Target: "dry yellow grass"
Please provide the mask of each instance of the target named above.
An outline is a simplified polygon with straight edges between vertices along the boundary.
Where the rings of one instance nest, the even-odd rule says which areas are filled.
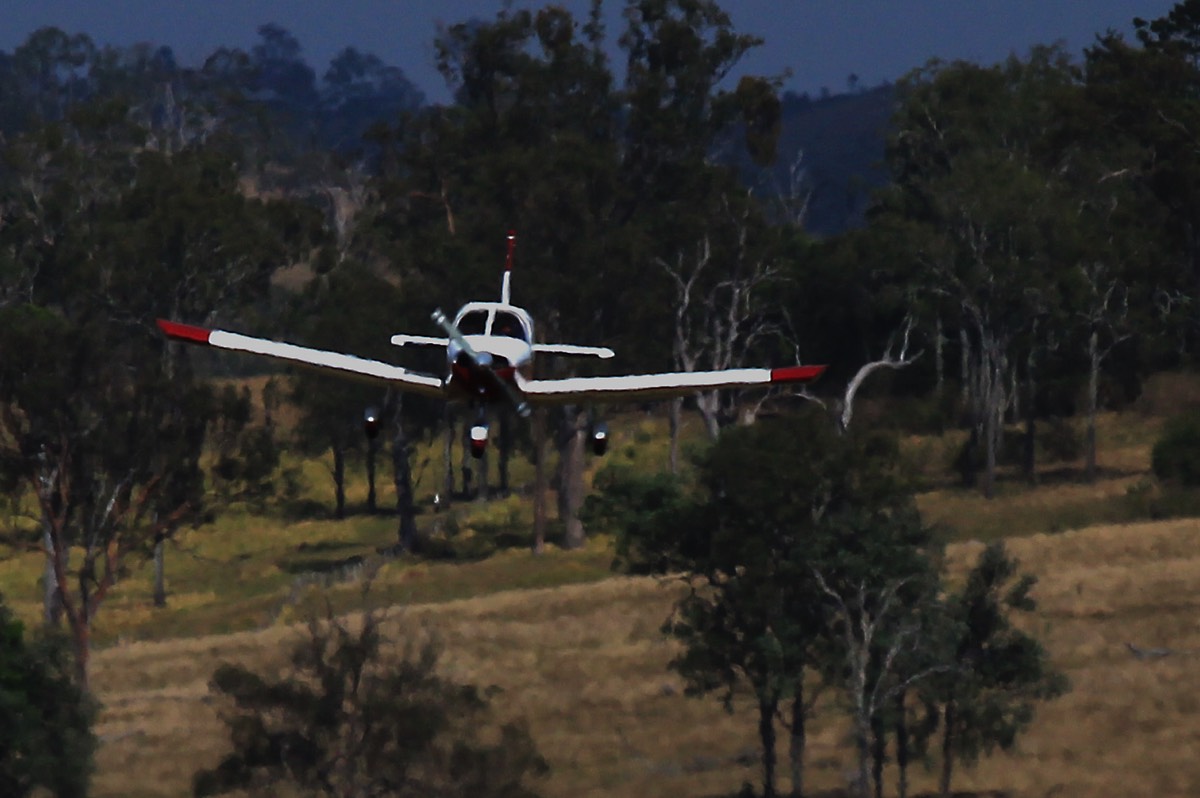
[[[986,540],[1044,532],[1053,532],[1132,520],[1141,511],[1126,498],[1130,489],[1144,482],[1150,473],[1151,450],[1163,420],[1138,413],[1101,413],[1097,421],[1099,475],[1094,483],[1083,482],[1084,460],[1042,466],[1039,484],[1031,486],[1015,468],[1000,469],[996,499],[986,499],[977,488],[941,487],[917,495],[917,503],[926,522],[948,526],[955,540]],[[928,478],[946,481],[946,463],[962,442],[963,432],[953,431],[938,437],[911,436],[903,441],[910,458],[925,465],[916,467]]]
[[[455,678],[502,687],[496,706],[504,714],[525,716],[553,771],[540,788],[549,796],[693,796],[731,794],[745,781],[757,782],[753,715],[744,708],[729,717],[715,701],[684,698],[679,680],[665,669],[674,649],[658,632],[678,588],[649,579],[614,578],[593,584],[500,593],[489,597],[393,609],[389,623],[397,635],[419,623],[435,629],[445,644],[444,667]],[[1040,709],[1035,724],[1013,755],[996,755],[955,779],[959,789],[1006,790],[1017,796],[1186,796],[1200,794],[1200,522],[1190,520],[1098,528],[1010,540],[1010,549],[1038,579],[1039,612],[1031,624],[1072,680],[1070,694]],[[227,742],[206,682],[217,662],[230,659],[265,668],[279,666],[285,644],[303,632],[296,627],[278,627],[260,632],[126,645],[97,653],[93,682],[104,703],[96,796],[176,796],[186,794],[192,771],[217,762]],[[850,765],[844,727],[836,708],[828,701],[819,710],[809,750],[810,784],[815,789],[841,788]],[[952,575],[962,575],[983,544],[963,543],[949,547],[946,558]],[[1131,655],[1125,644],[1174,649],[1163,659],[1142,662]],[[917,773],[916,789],[933,789],[932,776]]]
[[[615,579],[584,585],[524,590],[392,610],[395,633],[415,623],[432,625],[445,643],[444,667],[456,678],[502,687],[496,706],[503,714],[525,716],[553,771],[540,788],[549,796],[728,796],[744,782],[758,783],[753,715],[745,706],[730,717],[715,701],[687,699],[666,666],[675,649],[657,631],[670,609],[674,589],[651,580]],[[1200,632],[1194,612],[1200,600],[1200,521],[1101,527],[1011,540],[1010,548],[1041,580],[1037,594],[1043,605],[1032,625],[1073,680],[1074,692],[1043,709],[1015,755],[997,756],[955,778],[959,789],[1004,789],[1021,796],[1200,795],[1200,699],[1195,698],[1200,665]],[[280,667],[288,643],[304,632],[283,624],[263,631],[123,644],[96,652],[93,680],[104,706],[98,730],[102,737],[95,796],[178,796],[187,794],[193,771],[216,764],[228,742],[206,682],[219,661],[234,660],[262,668]],[[247,628],[279,604],[289,581],[277,543],[345,538],[346,531],[325,523],[279,524],[246,518],[243,530],[224,518],[220,530],[201,529],[183,542],[217,563],[214,570],[170,562],[172,624],[144,616],[149,574],[136,570],[102,612],[102,640],[128,633],[187,634],[198,629]],[[926,516],[963,527],[964,537],[1005,537],[1096,521],[1095,508],[1116,500],[1147,466],[1157,418],[1127,414],[1101,418],[1101,461],[1110,475],[1095,486],[1051,483],[1029,491],[1004,486],[1002,501],[988,502],[973,492],[941,490],[920,498]],[[540,561],[518,551],[466,568],[448,565],[389,566],[378,576],[375,598],[393,601],[434,600],[512,585],[595,579],[601,554],[593,550],[586,561],[553,553]],[[841,713],[828,701],[820,707],[809,745],[809,779],[814,789],[840,788],[851,765]],[[651,466],[666,461],[661,419],[641,419],[617,432],[610,458]],[[0,583],[27,584],[39,565],[34,557],[0,564]],[[419,493],[431,493],[440,476],[440,444],[430,443]],[[961,574],[982,544],[952,544],[946,553],[952,573]],[[1160,660],[1139,662],[1124,647],[1125,642],[1180,651]],[[7,591],[22,612],[36,617],[36,591]],[[308,493],[325,496],[327,475],[319,469],[306,475]],[[356,587],[336,588],[336,606],[350,606]],[[938,464],[945,441],[929,443],[930,464]],[[364,528],[359,542],[369,550],[378,534]],[[915,789],[932,789],[932,777],[917,773]],[[301,616],[294,607],[279,617],[280,625]],[[350,494],[358,502],[364,489],[357,478]],[[1066,523],[1045,524],[1050,514]]]

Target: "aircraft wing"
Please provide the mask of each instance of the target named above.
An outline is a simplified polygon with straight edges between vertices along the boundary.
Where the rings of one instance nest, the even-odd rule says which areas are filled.
[[[247,336],[220,330],[214,330],[158,319],[158,327],[170,338],[190,343],[210,346],[216,348],[262,355],[306,366],[393,384],[404,390],[433,397],[444,397],[442,378],[412,371],[380,361]]]
[[[750,368],[715,371],[666,373],[620,376],[583,377],[548,380],[518,381],[518,386],[531,404],[563,404],[578,400],[605,401],[619,401],[668,398],[689,395],[710,389],[810,382],[818,377],[827,367],[819,366],[796,366],[776,369]]]
[[[614,351],[606,347],[598,347],[563,344],[533,344],[534,353],[541,353],[571,356],[587,356],[608,359],[614,357]]]
[[[411,344],[415,345],[436,346],[446,347],[448,344],[448,339],[443,337],[435,337],[418,335],[398,334],[390,337],[390,342],[394,345],[400,347]]]

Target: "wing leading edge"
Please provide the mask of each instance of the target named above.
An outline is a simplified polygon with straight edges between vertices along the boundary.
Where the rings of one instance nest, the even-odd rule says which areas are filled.
[[[795,366],[775,369],[755,368],[734,369],[721,371],[687,372],[618,376],[583,377],[549,380],[518,381],[518,386],[530,402],[536,404],[559,404],[579,400],[602,400],[615,401],[660,399],[693,394],[699,391],[723,388],[810,382],[821,375],[827,367],[819,366]]]
[[[220,330],[214,330],[158,319],[158,327],[170,338],[190,343],[211,346],[215,348],[252,353],[295,363],[300,365],[358,376],[367,379],[397,384],[407,390],[432,397],[442,397],[444,393],[443,381],[439,377],[412,371],[380,361],[247,336]]]

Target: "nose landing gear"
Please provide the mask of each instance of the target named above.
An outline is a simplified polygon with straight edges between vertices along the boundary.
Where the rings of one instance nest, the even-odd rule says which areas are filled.
[[[489,430],[487,424],[481,421],[473,425],[470,429],[469,434],[470,450],[473,457],[479,459],[483,457],[487,447]]]

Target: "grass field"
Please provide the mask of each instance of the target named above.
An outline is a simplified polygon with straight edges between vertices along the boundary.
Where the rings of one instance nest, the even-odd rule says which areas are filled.
[[[457,679],[502,687],[495,704],[502,715],[524,716],[553,770],[539,788],[548,796],[726,796],[759,779],[753,714],[742,707],[730,716],[715,701],[688,699],[667,667],[675,649],[659,632],[679,587],[673,583],[611,576],[609,540],[595,539],[577,552],[510,550],[477,562],[442,563],[380,557],[395,540],[394,518],[359,514],[338,522],[234,509],[213,524],[181,534],[168,551],[169,607],[153,610],[149,564],[136,561],[98,615],[92,683],[103,705],[98,731],[103,739],[93,793],[98,796],[185,796],[194,770],[215,765],[228,743],[207,679],[220,661],[236,661],[264,668],[280,668],[287,643],[303,633],[299,621],[329,603],[340,612],[362,607],[363,577],[373,573],[368,605],[389,608],[389,627],[399,637],[418,628],[432,629],[444,644],[443,666]],[[985,541],[1001,537],[1039,581],[1035,630],[1073,682],[1071,694],[1041,709],[1036,724],[1013,755],[997,755],[956,778],[957,788],[1025,796],[1200,795],[1200,623],[1200,520],[1129,523],[1145,510],[1130,497],[1144,492],[1151,443],[1161,425],[1161,408],[1152,406],[1100,418],[1102,478],[1090,485],[1079,480],[1080,462],[1054,464],[1034,487],[1005,472],[995,501],[956,486],[945,476],[954,436],[905,440],[913,468],[937,487],[917,497],[923,515],[946,530],[951,577],[964,571]],[[810,788],[833,791],[844,786],[851,766],[844,722],[831,694],[819,708],[808,756]],[[663,419],[638,414],[614,424],[609,460],[655,470],[666,463]],[[39,554],[8,551],[0,561],[0,589],[20,616],[33,621],[39,612]],[[452,517],[461,535],[496,524],[527,524],[528,503],[517,500],[455,506]],[[442,469],[439,444],[431,441],[417,458],[425,528],[450,523],[451,516],[427,510]],[[305,496],[327,503],[332,490],[322,463],[301,463]],[[1161,659],[1137,660],[1125,645],[1173,650]],[[366,489],[356,473],[348,495],[352,505],[361,503]],[[932,790],[933,778],[917,768],[915,789]],[[529,463],[516,461],[514,484],[529,480]],[[1148,389],[1149,402],[1167,403],[1170,389]],[[684,447],[698,445],[695,424]]]
[[[525,716],[553,771],[540,787],[549,796],[699,796],[732,794],[743,781],[756,781],[753,715],[745,706],[728,716],[715,701],[683,698],[679,681],[665,669],[674,649],[658,632],[678,588],[668,582],[617,577],[586,584],[498,592],[487,596],[428,604],[397,604],[388,625],[399,636],[425,626],[443,640],[445,669],[456,678],[503,688],[496,704],[502,713]],[[1200,791],[1200,624],[1200,523],[1181,520],[1035,535],[1010,541],[1011,550],[1040,580],[1036,593],[1041,606],[1032,624],[1074,686],[1067,696],[1041,708],[1036,722],[1013,755],[996,755],[957,778],[959,790],[999,790],[1018,796],[1189,796]],[[303,633],[297,626],[279,625],[262,631],[118,645],[97,653],[93,680],[105,707],[99,729],[102,738],[96,796],[173,796],[185,794],[192,771],[215,763],[228,743],[206,681],[219,661],[236,661],[267,669],[279,666],[282,645]],[[840,714],[829,701],[819,711],[809,748],[810,785],[823,790],[841,788],[851,765]],[[969,541],[948,547],[950,569],[961,573],[982,545]],[[515,554],[531,577],[563,563]],[[1135,659],[1125,644],[1176,652],[1155,661]],[[915,788],[932,790],[933,777],[918,771]],[[378,576],[381,586],[396,577],[385,570]],[[557,556],[586,562],[588,554]]]

